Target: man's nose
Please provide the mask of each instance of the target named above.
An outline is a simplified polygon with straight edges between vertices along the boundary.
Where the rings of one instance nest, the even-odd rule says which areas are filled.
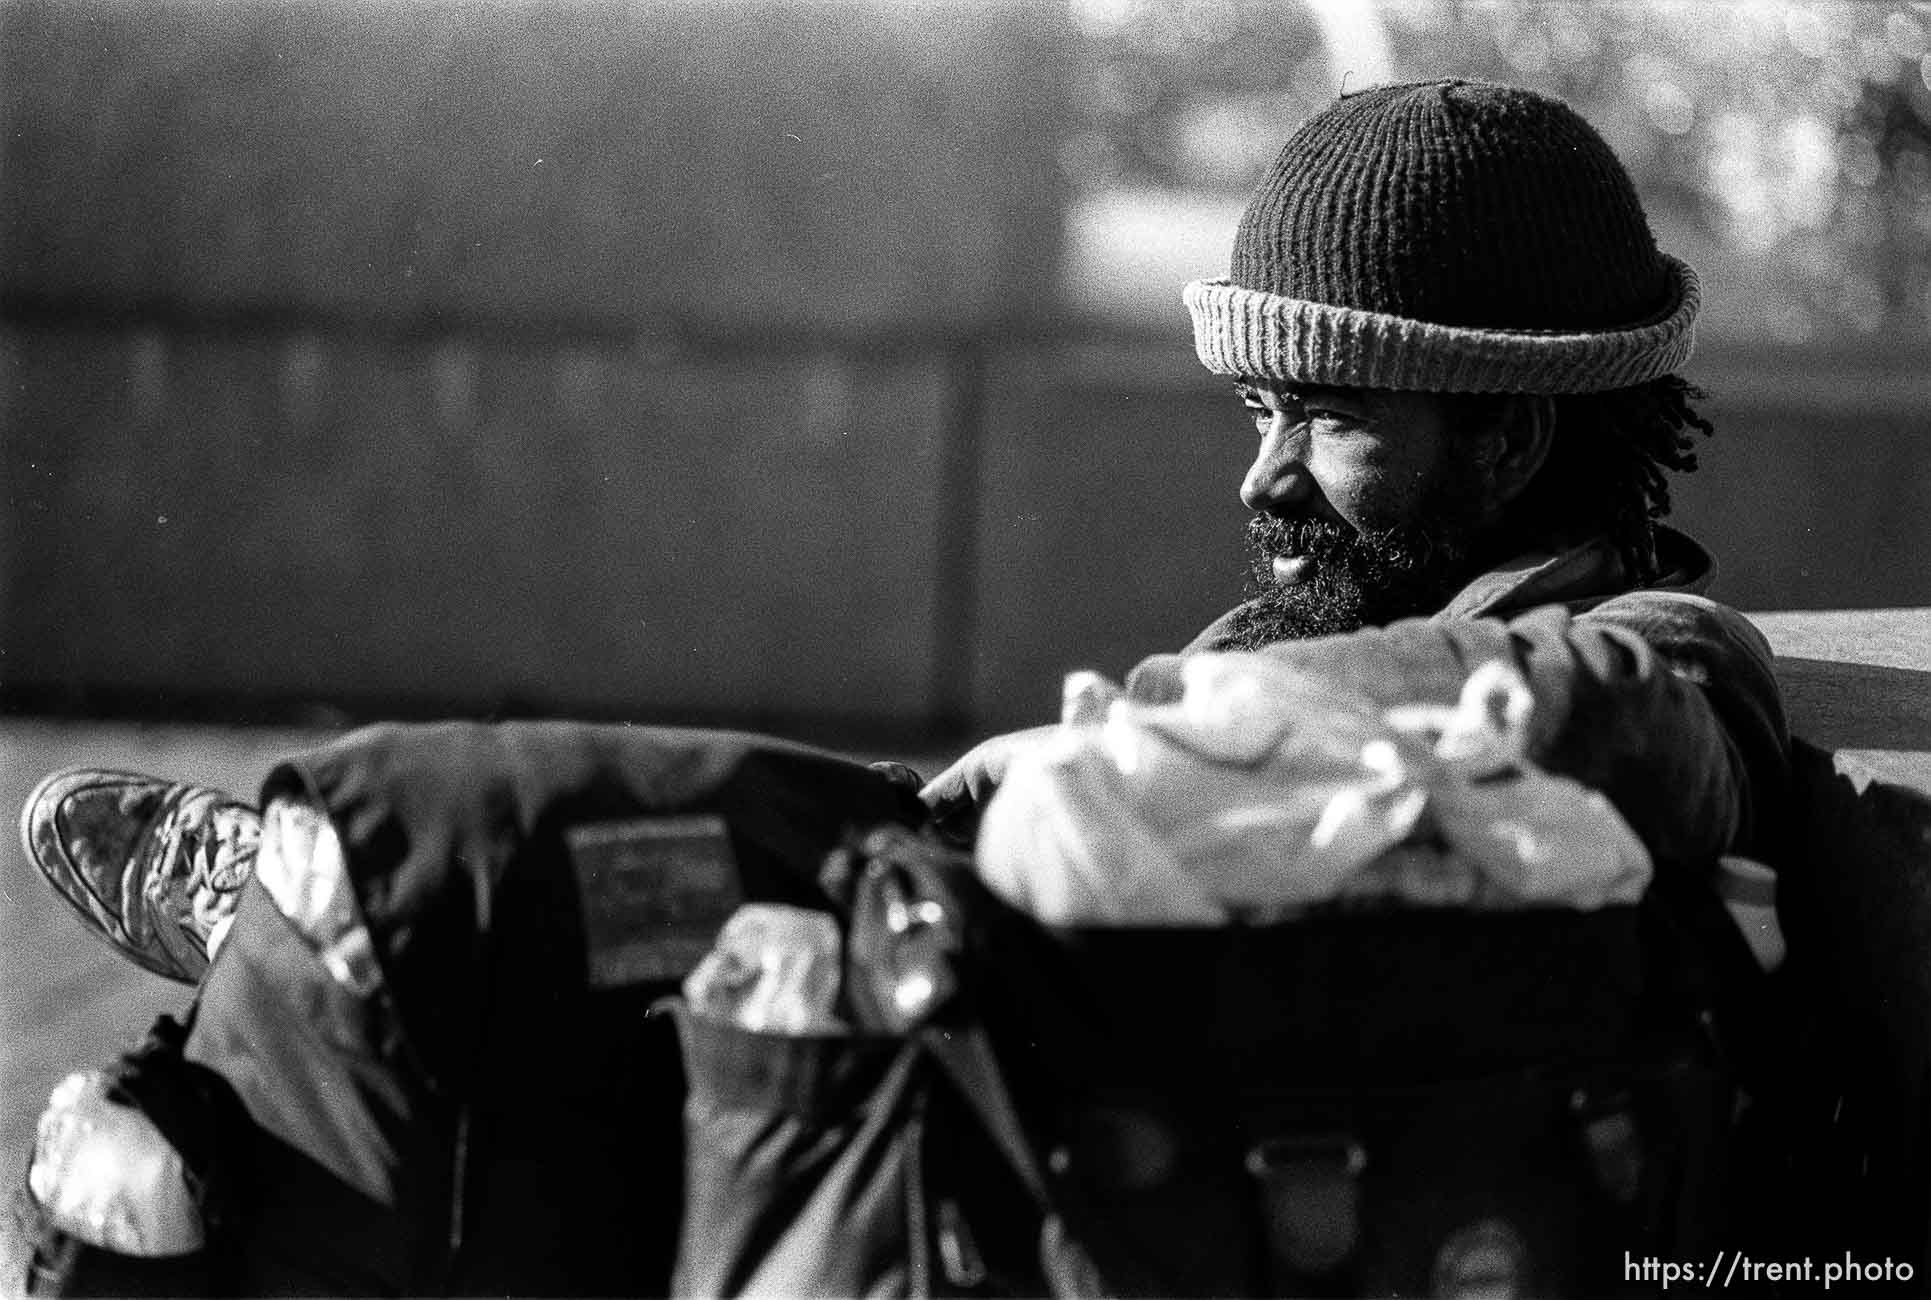
[[[1259,450],[1241,485],[1240,497],[1245,507],[1258,512],[1276,512],[1286,507],[1302,504],[1311,496],[1314,484],[1305,462],[1305,442],[1277,420],[1275,426],[1263,435]]]

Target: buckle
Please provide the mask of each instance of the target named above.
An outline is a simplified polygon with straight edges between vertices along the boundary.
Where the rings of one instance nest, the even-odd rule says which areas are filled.
[[[1282,1135],[1259,1142],[1246,1153],[1245,1166],[1260,1194],[1267,1242],[1274,1261],[1295,1273],[1319,1275],[1333,1272],[1353,1255],[1360,1236],[1360,1208],[1359,1177],[1368,1164],[1364,1147],[1347,1133]]]

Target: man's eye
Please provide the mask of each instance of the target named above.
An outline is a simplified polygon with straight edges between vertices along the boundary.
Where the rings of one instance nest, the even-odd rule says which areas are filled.
[[[1269,408],[1256,404],[1246,404],[1245,409],[1257,428],[1264,430],[1272,421],[1274,414]]]

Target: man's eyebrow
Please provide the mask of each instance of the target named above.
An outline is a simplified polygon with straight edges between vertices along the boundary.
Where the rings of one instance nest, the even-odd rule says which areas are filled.
[[[1376,398],[1368,390],[1316,384],[1289,384],[1278,385],[1274,390],[1282,399],[1302,404],[1367,409],[1372,407]]]
[[[1259,401],[1265,396],[1271,396],[1282,402],[1298,402],[1305,399],[1308,391],[1303,386],[1285,381],[1249,378],[1237,378],[1234,383],[1236,393],[1246,401]]]
[[[1278,402],[1289,405],[1316,405],[1333,407],[1344,413],[1367,413],[1376,409],[1374,395],[1365,390],[1299,384],[1287,381],[1259,380],[1243,377],[1234,380],[1235,392],[1245,403],[1265,405],[1263,396],[1271,396]]]

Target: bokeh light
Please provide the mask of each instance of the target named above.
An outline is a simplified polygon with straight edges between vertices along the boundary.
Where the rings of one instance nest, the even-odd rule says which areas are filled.
[[[1632,171],[1662,243],[1699,266],[1712,288],[1705,317],[1708,331],[1791,342],[1884,330],[1924,336],[1931,280],[1931,5],[1919,0],[1782,4],[1770,0],[1537,3],[1519,0],[1391,0],[1369,5],[1320,0],[1076,0],[1085,80],[1073,95],[1082,119],[1064,155],[1075,196],[1068,269],[1114,267],[1113,283],[1070,285],[1073,303],[1112,316],[1165,316],[1177,282],[1224,269],[1218,265],[1160,265],[1145,252],[1148,223],[1134,204],[1234,213],[1293,126],[1341,92],[1381,81],[1454,75],[1526,84],[1565,98],[1599,127]],[[1217,248],[1226,231],[1169,243],[1176,248]],[[1140,269],[1144,282],[1117,270],[1124,262]]]

